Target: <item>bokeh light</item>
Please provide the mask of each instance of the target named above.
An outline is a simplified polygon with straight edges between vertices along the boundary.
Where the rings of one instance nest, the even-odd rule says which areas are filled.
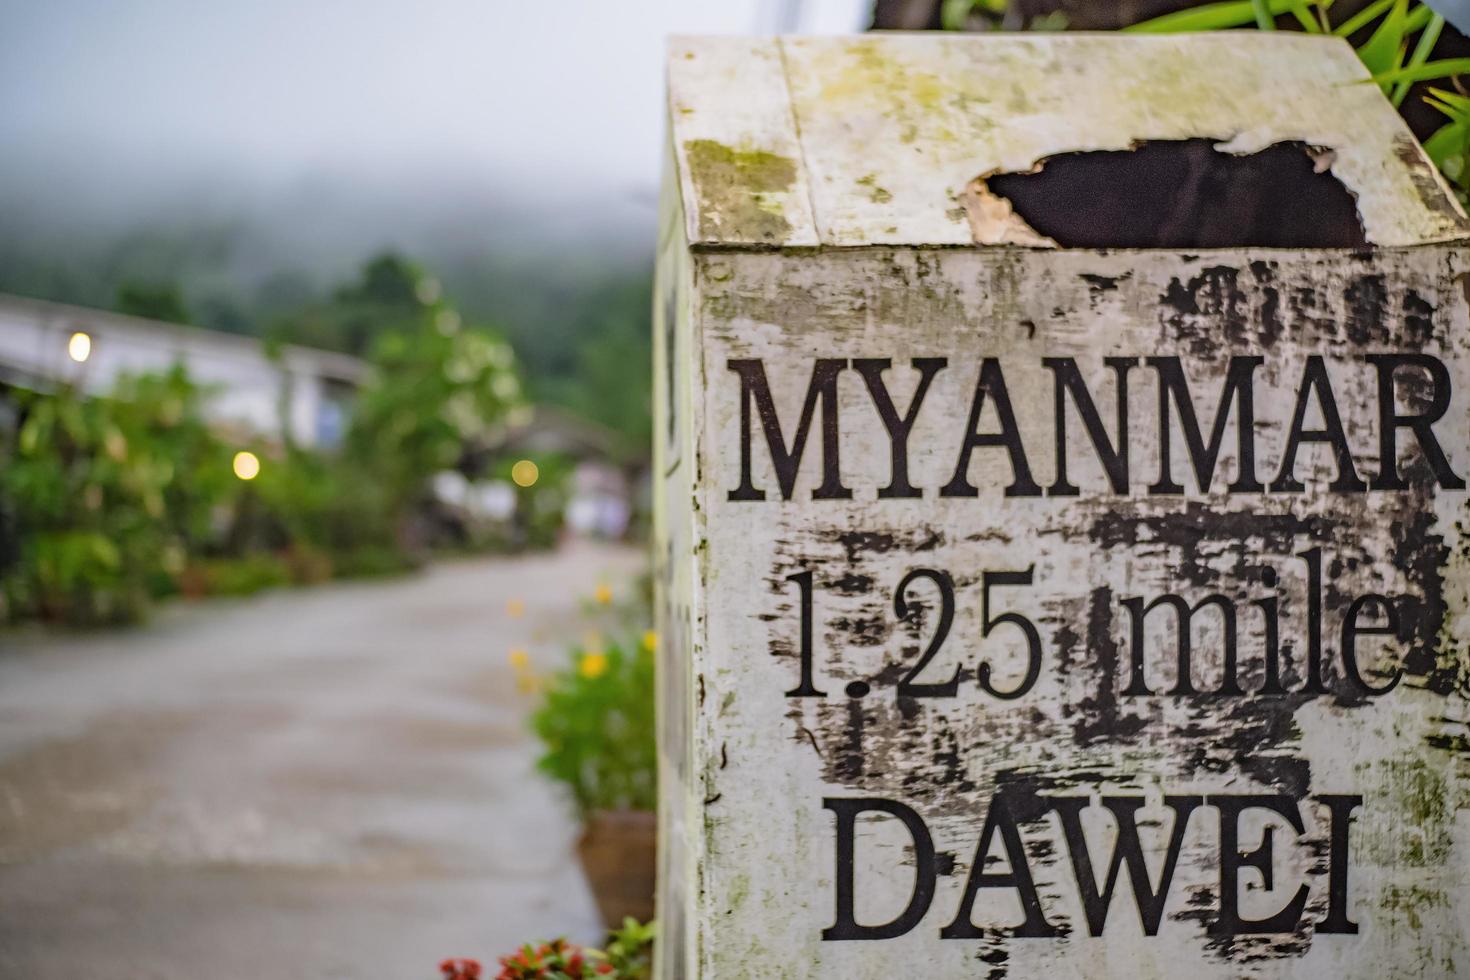
[[[232,463],[233,472],[238,479],[248,481],[255,479],[259,474],[261,467],[259,459],[254,453],[247,451],[240,451],[235,454]]]
[[[78,331],[71,335],[67,347],[68,355],[74,362],[81,363],[86,362],[90,357],[92,346],[92,339],[86,332]]]
[[[516,485],[525,488],[533,486],[539,478],[539,468],[532,460],[523,459],[516,462],[511,469],[511,478]]]

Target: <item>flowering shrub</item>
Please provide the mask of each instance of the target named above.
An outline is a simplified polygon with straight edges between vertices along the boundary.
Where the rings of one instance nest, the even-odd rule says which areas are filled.
[[[538,945],[527,944],[515,953],[500,959],[501,971],[494,980],[587,980],[592,977],[610,980],[647,980],[651,975],[651,957],[655,926],[627,919],[621,929],[611,932],[606,950],[579,947],[561,938]],[[441,966],[447,980],[471,980],[479,976],[479,965],[470,961],[446,961]],[[473,964],[474,972],[451,973],[444,969],[455,962]]]
[[[626,809],[651,810],[656,806],[656,759],[654,705],[654,652],[657,639],[650,631],[606,643],[598,635],[589,636],[573,654],[568,667],[538,682],[544,700],[531,718],[532,727],[547,749],[538,762],[540,770],[568,787],[580,812]],[[512,659],[526,689],[524,662],[513,650]]]
[[[500,958],[502,969],[495,980],[581,980],[596,976],[612,976],[615,968],[609,963],[591,955],[593,951],[587,951],[562,939],[557,939],[539,946],[526,945],[514,954]]]
[[[481,965],[477,960],[464,958],[449,958],[440,962],[441,980],[478,980],[481,975]]]
[[[120,378],[110,398],[86,398],[71,386],[44,393],[16,390],[13,397],[18,416],[13,432],[0,425],[0,620],[32,617],[76,623],[107,623],[139,619],[154,592],[164,591],[190,555],[209,544],[214,509],[229,504],[236,489],[225,445],[204,426],[201,408],[208,393],[177,366],[164,373]]]

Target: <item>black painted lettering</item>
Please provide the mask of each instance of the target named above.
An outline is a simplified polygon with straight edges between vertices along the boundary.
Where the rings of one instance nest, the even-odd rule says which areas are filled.
[[[971,456],[975,448],[997,446],[1007,449],[1014,481],[1003,491],[1006,497],[1041,496],[1041,487],[1033,480],[999,361],[993,358],[985,358],[982,362],[969,416],[966,432],[953,478],[940,492],[941,497],[977,497],[978,490],[968,479]],[[1001,429],[1000,433],[982,433],[978,431],[981,414],[987,398],[994,404]]]
[[[1356,658],[1356,638],[1361,635],[1384,636],[1395,636],[1400,626],[1395,604],[1388,596],[1370,593],[1355,598],[1346,609],[1341,629],[1341,653],[1345,675],[1360,691],[1369,696],[1381,696],[1393,690],[1402,678],[1402,668],[1395,669],[1387,682],[1378,686],[1371,685],[1364,678]],[[1384,623],[1377,625],[1363,625],[1359,623],[1359,616],[1369,605],[1375,605],[1383,610]]]
[[[881,499],[922,497],[922,492],[908,481],[908,439],[925,396],[934,377],[947,363],[946,358],[915,358],[911,363],[920,373],[920,378],[905,415],[900,418],[882,376],[893,363],[889,358],[876,359],[853,359],[852,365],[862,377],[887,432],[890,444],[891,459],[889,484],[879,490],[877,496]]]
[[[1175,815],[1157,889],[1151,883],[1135,817],[1145,802],[1140,797],[1102,797],[1102,803],[1113,815],[1117,828],[1116,840],[1103,887],[1099,891],[1079,812],[1089,804],[1087,797],[1061,797],[1052,800],[1061,822],[1090,935],[1101,937],[1121,869],[1126,866],[1145,936],[1157,935],[1190,816],[1204,801],[1203,796],[1165,796],[1164,801]]]
[[[1346,434],[1341,420],[1324,361],[1320,355],[1311,355],[1307,359],[1278,473],[1270,488],[1274,492],[1302,492],[1306,488],[1295,476],[1296,457],[1301,443],[1325,443],[1333,448],[1337,475],[1328,488],[1336,492],[1358,493],[1367,491],[1367,485],[1357,474]],[[1317,399],[1325,427],[1319,429],[1308,429],[1303,426],[1312,397]]]
[[[1265,488],[1256,475],[1254,448],[1254,372],[1265,360],[1260,356],[1234,356],[1230,358],[1208,441],[1203,437],[1180,357],[1145,357],[1145,363],[1157,372],[1159,387],[1159,445],[1160,467],[1158,480],[1149,488],[1151,494],[1184,494],[1184,487],[1173,480],[1171,460],[1171,400],[1178,410],[1180,425],[1200,492],[1208,492],[1224,441],[1225,430],[1233,400],[1237,433],[1237,462],[1235,479],[1227,486],[1230,493],[1263,492]]]
[[[741,484],[727,495],[730,501],[759,501],[765,499],[765,492],[754,487],[752,479],[751,408],[753,404],[760,419],[783,498],[791,500],[801,460],[819,400],[822,405],[822,483],[812,494],[813,499],[849,499],[852,492],[841,484],[839,460],[839,432],[837,382],[839,374],[847,365],[847,360],[823,358],[814,364],[799,422],[788,451],[762,361],[758,359],[730,359],[727,367],[739,374],[741,386],[741,419],[740,424]]]
[[[933,898],[936,872],[934,847],[927,828],[919,814],[904,804],[881,798],[823,798],[823,807],[833,811],[836,817],[836,922],[821,933],[822,940],[882,940],[902,936],[914,928],[926,913]],[[915,885],[908,903],[898,916],[883,925],[867,926],[857,923],[854,916],[855,828],[857,814],[865,812],[880,812],[896,817],[904,824],[913,841]]]
[[[1367,360],[1377,368],[1379,411],[1379,474],[1373,482],[1373,489],[1406,489],[1409,484],[1399,475],[1397,435],[1399,429],[1406,428],[1412,432],[1439,485],[1447,489],[1464,489],[1467,483],[1453,470],[1431,427],[1447,413],[1451,402],[1451,380],[1448,370],[1439,359],[1424,353],[1368,355]],[[1428,372],[1433,392],[1429,404],[1422,413],[1407,415],[1398,413],[1395,377],[1399,368],[1419,368]]]
[[[1328,914],[1315,928],[1317,934],[1357,934],[1358,924],[1351,920],[1348,913],[1349,835],[1352,811],[1363,804],[1362,795],[1320,795],[1314,798],[1329,808],[1331,824],[1329,852],[1329,895]]]
[[[1273,891],[1272,851],[1273,847],[1273,827],[1265,827],[1261,845],[1249,853],[1239,851],[1239,819],[1244,810],[1263,809],[1281,815],[1299,835],[1305,830],[1296,801],[1286,795],[1210,795],[1205,802],[1219,809],[1220,817],[1219,887],[1220,897],[1219,915],[1209,928],[1210,934],[1223,935],[1295,932],[1310,892],[1305,884],[1300,886],[1292,899],[1277,912],[1263,919],[1248,919],[1241,916],[1239,908],[1239,872],[1245,868],[1255,869],[1261,875],[1264,890]]]
[[[941,930],[940,939],[983,939],[987,931],[974,925],[971,919],[978,891],[983,888],[1007,888],[1016,890],[1024,912],[1024,922],[1013,930],[1012,935],[1019,937],[1053,937],[1060,934],[1045,918],[1017,827],[1002,793],[992,798],[982,833],[970,869],[961,903],[955,919]],[[1000,834],[1010,871],[994,873],[985,871],[987,855],[996,831]]]
[[[1114,493],[1126,495],[1129,491],[1128,372],[1137,362],[1137,358],[1109,357],[1103,361],[1116,375],[1116,443],[1109,437],[1073,357],[1042,358],[1042,364],[1054,373],[1054,420],[1056,467],[1056,479],[1047,492],[1053,496],[1076,496],[1080,490],[1067,479],[1066,401],[1069,393]]]
[[[1173,609],[1176,621],[1177,679],[1171,695],[1193,695],[1198,693],[1192,682],[1192,644],[1191,631],[1193,616],[1207,606],[1214,606],[1218,611],[1222,622],[1223,666],[1224,677],[1217,694],[1241,696],[1237,675],[1237,626],[1235,605],[1222,594],[1211,594],[1191,605],[1179,595],[1164,594],[1145,604],[1142,597],[1125,598],[1121,604],[1130,612],[1130,680],[1123,693],[1130,696],[1149,695],[1153,693],[1145,678],[1145,620],[1148,613],[1161,606]]]
[[[1327,694],[1323,672],[1322,623],[1322,553],[1320,548],[1312,548],[1295,556],[1306,562],[1308,573],[1307,618],[1307,657],[1305,682],[1301,692],[1311,694]]]
[[[1251,604],[1261,611],[1263,617],[1264,669],[1263,683],[1257,693],[1263,695],[1280,695],[1285,693],[1281,677],[1281,660],[1279,630],[1279,602],[1277,596],[1271,595],[1251,600]],[[1263,573],[1263,582],[1270,587],[1275,587],[1278,579],[1274,570],[1268,569]]]

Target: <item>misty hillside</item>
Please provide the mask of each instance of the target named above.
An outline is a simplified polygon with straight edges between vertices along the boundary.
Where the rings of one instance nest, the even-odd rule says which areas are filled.
[[[313,342],[315,337],[293,337],[292,313],[324,300],[355,278],[368,258],[389,251],[418,263],[439,279],[468,322],[496,329],[513,341],[534,393],[596,418],[638,440],[646,423],[646,395],[619,391],[647,376],[649,285],[655,226],[652,190],[576,200],[546,192],[512,193],[469,178],[386,180],[379,184],[320,176],[267,185],[222,177],[149,179],[149,175],[120,173],[108,183],[89,167],[69,176],[36,169],[10,171],[0,186],[0,291],[100,308],[116,308],[120,291],[131,286],[178,288],[189,322],[214,329]]]

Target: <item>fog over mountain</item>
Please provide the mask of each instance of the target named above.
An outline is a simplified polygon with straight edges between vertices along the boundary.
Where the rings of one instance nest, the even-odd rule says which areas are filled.
[[[482,294],[489,281],[506,276],[575,283],[589,275],[615,276],[646,268],[652,249],[655,205],[652,188],[540,194],[536,187],[513,187],[475,175],[425,169],[398,177],[371,178],[327,171],[274,180],[227,170],[164,173],[110,166],[104,180],[91,167],[71,171],[24,157],[10,159],[0,191],[0,289],[88,304],[107,305],[122,281],[177,282],[194,308],[230,303],[279,308],[350,278],[367,257],[388,250],[415,257],[460,290],[460,300],[485,315],[514,312],[523,295],[505,295],[503,311]]]
[[[345,279],[370,255],[392,248],[430,265],[470,313],[502,320],[555,315],[556,300],[587,283],[645,270],[651,258],[662,129],[662,47],[668,32],[848,31],[862,24],[867,4],[857,0],[649,0],[635,4],[521,4],[478,0],[253,0],[248,4],[197,3],[187,0],[0,2],[0,289],[105,306],[122,280],[178,282],[191,308],[212,325],[238,329]]]

